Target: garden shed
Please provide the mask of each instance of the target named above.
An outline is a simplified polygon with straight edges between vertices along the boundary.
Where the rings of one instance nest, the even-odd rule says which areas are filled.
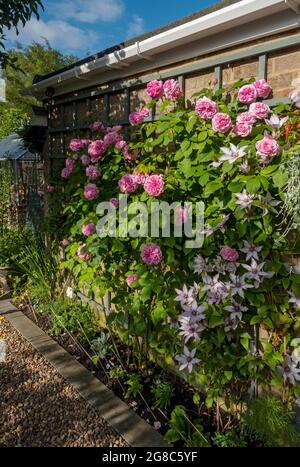
[[[75,136],[90,137],[89,116],[91,112],[100,120],[107,123],[127,125],[129,113],[140,107],[148,98],[145,91],[147,82],[154,79],[178,78],[184,89],[187,104],[192,105],[193,101],[192,95],[198,90],[207,86],[214,76],[219,80],[216,86],[229,85],[240,78],[266,78],[273,89],[273,97],[267,101],[269,105],[286,99],[291,89],[291,82],[300,76],[300,0],[231,0],[222,2],[159,29],[135,38],[82,60],[66,68],[44,76],[36,78],[31,88],[26,91],[43,101],[48,111],[48,142],[45,148],[46,161],[48,161],[50,178],[56,177],[63,165],[69,141]],[[154,109],[149,119],[156,119]]]

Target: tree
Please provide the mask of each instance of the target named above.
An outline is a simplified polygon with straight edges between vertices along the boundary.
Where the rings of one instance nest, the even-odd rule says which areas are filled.
[[[20,109],[8,108],[4,108],[4,106],[0,106],[0,140],[1,140],[15,131],[28,122],[28,118],[24,112]]]
[[[0,68],[5,69],[9,64],[12,65],[14,64],[10,55],[5,50],[5,32],[4,34],[5,29],[15,29],[18,35],[19,32],[18,27],[20,23],[24,26],[31,18],[34,14],[39,20],[39,14],[38,9],[40,8],[44,9],[41,0],[0,0]]]
[[[76,61],[77,57],[70,55],[64,55],[57,50],[53,49],[47,39],[44,39],[44,43],[33,42],[30,46],[24,47],[19,43],[15,43],[15,48],[8,51],[9,59],[14,61],[17,67],[8,66],[5,71],[6,85],[6,92],[7,106],[17,108],[22,110],[28,114],[32,105],[41,105],[34,97],[21,95],[21,91],[25,88],[31,86],[35,76],[49,73],[69,65]]]

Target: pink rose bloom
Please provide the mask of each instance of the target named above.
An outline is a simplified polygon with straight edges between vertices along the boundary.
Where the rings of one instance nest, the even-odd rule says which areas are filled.
[[[87,146],[92,142],[88,139],[82,139],[81,142],[83,146]]]
[[[91,179],[94,180],[95,180],[100,177],[101,173],[99,169],[96,167],[92,165],[91,165],[86,168],[86,176]]]
[[[138,280],[139,280],[140,276],[136,274],[133,274],[128,277],[127,276],[126,282],[129,287],[133,284],[132,283]]]
[[[100,192],[96,185],[89,183],[91,184],[87,184],[84,189],[84,196],[87,200],[91,201],[97,199],[100,193]]]
[[[236,123],[233,127],[233,132],[237,135],[243,137],[245,137],[249,136],[252,132],[252,125],[245,123]]]
[[[255,86],[257,93],[258,97],[263,98],[268,98],[272,90],[271,86],[269,85],[265,79],[259,79],[261,80],[257,80],[252,84]]]
[[[92,235],[95,234],[96,230],[96,227],[94,223],[91,223],[83,225],[82,230],[82,234],[87,237]]]
[[[124,148],[123,153],[124,156],[127,161],[131,162],[137,159],[139,153],[138,149],[135,150],[131,152],[130,153],[129,149],[127,144]]]
[[[69,245],[69,241],[67,239],[63,239],[60,243],[62,247],[67,247]]]
[[[64,168],[61,172],[61,177],[65,179],[68,179],[70,177],[71,173],[71,172],[68,168]]]
[[[155,175],[148,176],[144,184],[144,189],[150,196],[157,197],[161,195],[164,191],[164,183],[163,176],[154,174]]]
[[[240,88],[238,94],[239,99],[241,103],[248,104],[255,102],[258,96],[257,91],[254,85],[250,84],[252,85],[245,85]]]
[[[111,198],[110,203],[116,208],[118,207],[119,203],[118,199],[116,198]]]
[[[135,111],[137,112],[132,112],[129,116],[129,121],[132,126],[134,126],[142,124],[144,121],[145,117],[144,113],[141,112],[143,111]]]
[[[214,131],[222,133],[226,133],[230,130],[232,126],[232,122],[230,117],[228,114],[222,113],[216,113],[212,119],[212,127]]]
[[[77,256],[84,261],[89,261],[91,254],[89,252],[85,252],[81,251],[86,247],[86,244],[84,244],[80,246],[77,251]]]
[[[145,118],[149,116],[150,114],[149,109],[146,107],[142,108],[140,111],[141,115],[145,116],[143,117]]]
[[[256,121],[256,117],[254,115],[249,112],[243,112],[237,116],[237,123],[245,123],[249,125],[253,125]]]
[[[52,193],[55,192],[55,187],[51,185],[48,185],[46,189],[48,193]]]
[[[91,160],[91,158],[87,155],[83,155],[80,159],[83,165],[86,166],[90,164]]]
[[[119,133],[115,132],[108,132],[104,137],[104,144],[107,146],[114,145],[119,141],[121,140],[121,136]]]
[[[188,210],[184,207],[177,207],[174,212],[175,214],[175,220],[174,220],[176,225],[181,225],[183,224],[187,221],[188,217]]]
[[[153,243],[149,243],[149,244],[144,245],[142,249],[141,255],[143,262],[149,265],[154,266],[160,264],[163,258],[161,249],[158,245]]]
[[[226,246],[221,249],[220,254],[223,259],[227,261],[234,262],[238,260],[239,256],[239,254],[237,250],[229,247],[227,246]]]
[[[270,113],[270,109],[269,106],[262,102],[255,102],[257,103],[252,103],[249,108],[249,112],[257,118],[260,119],[265,119],[267,118],[269,113]]]
[[[218,111],[218,105],[210,99],[206,97],[203,97],[196,102],[195,110],[198,115],[202,118],[206,120],[211,120],[214,116]]]
[[[156,99],[162,97],[164,90],[163,82],[162,81],[154,80],[147,84],[147,93],[151,98]]]
[[[274,157],[278,155],[280,151],[280,147],[277,142],[273,137],[269,136],[265,136],[264,138],[256,143],[256,147],[257,153],[261,156],[260,161],[261,163],[266,164],[270,163]]]
[[[137,167],[134,171],[133,175],[135,180],[138,185],[144,185],[144,184],[149,176],[148,174],[144,173],[139,173],[137,172],[138,168]]]
[[[105,129],[105,128],[102,122],[97,121],[97,122],[92,123],[90,126],[91,131],[94,132],[100,132],[104,133]]]
[[[121,131],[123,129],[122,125],[114,125],[111,129],[111,131],[115,133],[117,132],[117,133]]]
[[[135,192],[137,188],[137,184],[133,175],[129,174],[128,174],[126,175],[125,175],[119,180],[118,185],[120,189],[121,192],[126,193],[133,193]]]
[[[115,145],[116,149],[121,149],[121,150],[125,148],[127,144],[126,141],[122,140],[118,140],[120,141],[117,141]]]
[[[165,82],[163,86],[164,90],[165,98],[170,99],[175,101],[179,99],[183,95],[183,91],[178,82],[179,81],[173,80],[175,79],[170,79]]]
[[[77,139],[72,139],[70,142],[69,146],[70,150],[74,152],[78,152],[82,150],[84,145],[82,141],[83,140]]]
[[[92,161],[96,162],[97,161],[98,161],[105,152],[107,148],[106,147],[103,140],[96,140],[89,145],[88,149],[88,153],[91,157]]]
[[[76,161],[72,159],[67,158],[65,162],[66,167],[71,173],[74,169],[76,164]]]

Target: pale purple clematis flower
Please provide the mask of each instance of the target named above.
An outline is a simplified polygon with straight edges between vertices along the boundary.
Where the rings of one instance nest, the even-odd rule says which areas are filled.
[[[178,323],[177,319],[176,319],[172,317],[168,317],[167,320],[168,324],[171,330],[172,329],[177,329],[178,327]]]
[[[285,124],[288,120],[290,118],[286,117],[281,119],[278,115],[274,114],[272,114],[270,118],[271,119],[265,119],[265,123],[270,126],[276,131],[279,131]]]
[[[190,318],[186,317],[181,317],[179,321],[180,323],[180,331],[179,335],[183,336],[184,338],[184,342],[186,343],[191,339],[195,342],[199,342],[201,332],[206,328],[198,324],[200,323],[192,322]]]
[[[227,287],[223,282],[219,280],[219,274],[211,278],[210,276],[206,275],[203,276],[203,280],[205,284],[202,288],[202,291],[208,291],[207,298],[207,302],[210,304],[218,304],[222,302],[228,295],[229,291]]]
[[[184,349],[183,354],[176,356],[175,358],[180,364],[179,370],[181,371],[187,368],[190,374],[193,370],[193,366],[200,362],[199,358],[195,358],[196,351],[195,347],[191,352],[185,345]]]
[[[185,318],[189,318],[191,322],[200,322],[206,320],[206,316],[204,312],[207,308],[206,306],[200,306],[197,304],[195,304],[191,306],[183,306],[184,313],[180,316]]]
[[[221,148],[221,150],[223,154],[220,158],[219,160],[223,162],[227,161],[231,164],[235,162],[237,160],[245,156],[246,152],[246,146],[239,148],[231,143],[230,144],[230,148]]]
[[[243,209],[249,207],[252,203],[254,199],[255,195],[251,195],[246,192],[244,189],[242,193],[236,193],[235,195],[237,198],[236,204],[240,206]]]
[[[300,298],[297,298],[295,294],[292,292],[290,291],[288,292],[289,296],[289,303],[295,304],[294,305],[295,307],[299,309],[300,309]]]
[[[264,265],[267,263],[263,262],[259,264],[252,257],[252,260],[251,265],[243,264],[242,265],[248,272],[244,275],[247,277],[255,281],[255,286],[257,289],[263,277],[271,277],[271,276],[270,272],[265,272],[263,271]]]
[[[284,361],[283,366],[277,366],[277,370],[279,374],[283,377],[285,383],[289,383],[293,386],[295,386],[297,382],[300,382],[300,369],[297,368],[297,365],[289,355],[286,355]]]
[[[228,220],[230,217],[230,215],[226,215],[226,217],[225,215],[220,223],[219,223],[214,227],[208,224],[205,224],[204,229],[204,230],[199,233],[208,237],[212,235],[219,230],[224,234],[226,231],[226,224]]]
[[[244,246],[240,251],[246,254],[246,261],[248,261],[252,258],[253,258],[258,261],[259,260],[258,253],[260,253],[262,249],[262,247],[255,246],[254,244],[250,244],[248,241],[244,241]]]
[[[224,330],[226,333],[230,333],[232,331],[236,330],[241,321],[241,318],[237,314],[234,316],[231,315],[225,319],[223,324],[224,328]],[[232,338],[232,335],[230,334],[226,336],[230,339]]]
[[[194,262],[194,272],[196,273],[200,273],[207,272],[207,258],[204,258],[200,255],[199,255],[195,257]]]
[[[177,296],[175,299],[175,301],[179,301],[181,305],[192,305],[195,301],[194,293],[195,295],[194,288],[188,289],[186,285],[184,285],[182,290],[176,289],[175,290],[177,294]]]
[[[294,90],[295,91],[292,91],[289,95],[289,97],[293,104],[298,108],[300,108],[300,94],[298,94],[298,92]]]
[[[280,201],[278,201],[273,198],[269,192],[268,192],[266,196],[264,197],[260,195],[258,197],[259,200],[262,204],[262,206],[257,206],[260,207],[263,211],[263,216],[268,214],[269,211],[271,211],[277,214],[279,212],[274,208],[282,202]]]
[[[223,309],[229,312],[230,312],[230,317],[233,319],[238,318],[240,321],[242,318],[242,313],[248,310],[248,308],[244,306],[243,306],[234,300],[233,299],[231,306],[228,306]]]
[[[248,174],[250,170],[250,166],[248,160],[246,160],[241,164],[240,163],[239,167],[242,173],[247,174]]]
[[[230,287],[232,295],[238,295],[242,298],[244,298],[244,290],[248,289],[253,288],[253,285],[246,283],[245,279],[246,279],[247,276],[245,274],[241,276],[237,276],[233,274],[230,274],[231,284],[230,282]]]

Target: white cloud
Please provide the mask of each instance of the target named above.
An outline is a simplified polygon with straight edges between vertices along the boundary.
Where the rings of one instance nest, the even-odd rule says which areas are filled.
[[[127,35],[128,38],[132,38],[139,35],[144,33],[145,29],[144,19],[140,16],[136,15],[133,15],[132,20],[129,24],[128,26]]]
[[[96,44],[99,40],[99,35],[94,31],[85,31],[62,20],[56,20],[44,21],[40,19],[39,22],[36,18],[32,18],[25,26],[24,28],[20,28],[19,36],[12,30],[6,32],[7,39],[13,42],[17,41],[24,45],[29,45],[32,41],[41,42],[42,38],[47,38],[53,47],[71,52],[81,50],[88,45],[90,47]]]
[[[121,18],[124,12],[124,5],[123,0],[88,0],[84,1],[80,0],[64,0],[53,5],[47,10],[53,15],[60,18],[77,20],[75,21],[86,23],[95,23],[99,21],[108,22],[114,22]]]

